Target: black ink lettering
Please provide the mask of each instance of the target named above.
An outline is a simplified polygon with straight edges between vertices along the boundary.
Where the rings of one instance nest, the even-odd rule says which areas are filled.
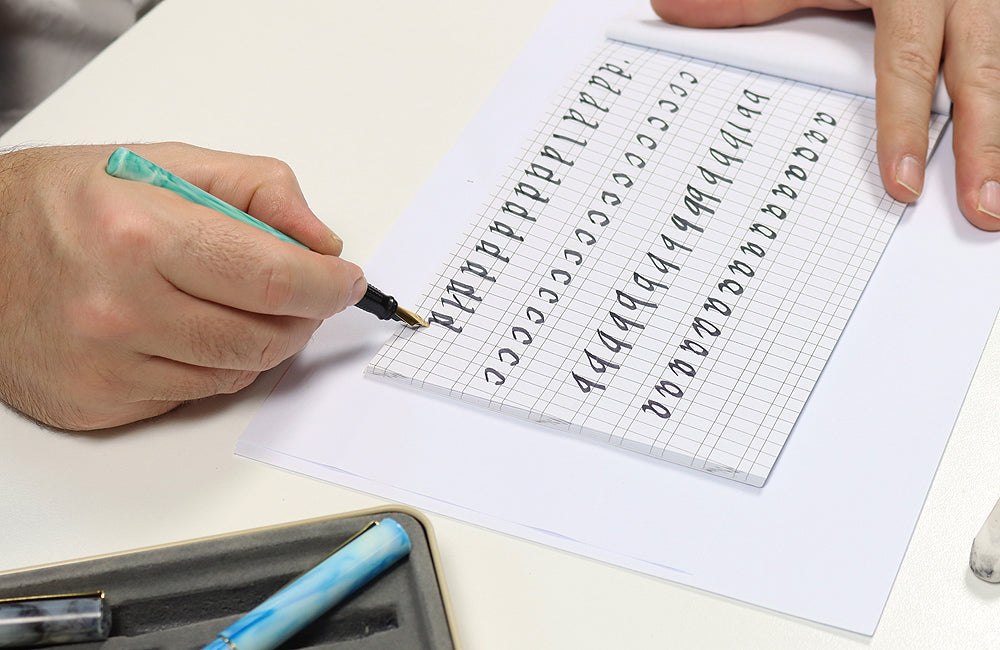
[[[456,307],[462,311],[471,314],[475,314],[475,309],[462,303],[458,296],[454,296],[450,298],[442,297],[441,296],[440,301],[443,305]]]
[[[511,201],[506,201],[502,209],[502,212],[516,216],[531,222],[535,222],[537,220],[530,215],[527,209],[520,205]]]
[[[554,171],[537,163],[532,162],[531,165],[531,169],[524,171],[529,175],[539,178],[555,185],[560,185],[562,181],[556,178]]]
[[[769,101],[770,98],[753,92],[748,89],[743,89],[743,95],[753,103],[758,104],[764,101]]]
[[[824,112],[818,112],[813,120],[819,123],[824,123],[832,126],[836,126],[837,122],[832,116]]]
[[[704,338],[706,334],[713,337],[721,335],[721,329],[708,320],[701,317],[696,317],[693,322],[692,326],[698,336]]]
[[[587,140],[577,140],[573,138],[559,134],[554,133],[552,138],[568,141],[583,147],[587,146],[588,142]]]
[[[648,400],[641,408],[642,411],[647,412],[651,412],[663,419],[669,419],[670,415],[670,411],[665,406],[658,402],[653,400]]]
[[[498,386],[502,385],[505,381],[505,376],[498,371],[492,368],[487,368],[484,373],[486,381],[489,382],[491,381],[491,375],[497,380],[492,382],[494,385]]]
[[[665,284],[653,281],[649,279],[637,272],[634,272],[633,276],[633,280],[637,285],[646,290],[652,292],[657,288],[661,288],[665,290],[670,288]]]
[[[613,312],[609,312],[612,320],[620,330],[628,332],[630,328],[640,329],[644,329],[645,325],[624,317],[612,311]]]
[[[542,287],[538,289],[538,293],[539,297],[544,298],[547,293],[550,297],[551,296],[548,300],[549,304],[554,304],[558,302],[559,298],[558,294],[547,288]]]
[[[741,295],[744,290],[742,285],[737,281],[731,278],[725,280],[718,285],[719,290],[722,292],[728,292],[734,295]]]
[[[726,129],[720,129],[720,132],[724,141],[731,146],[734,150],[739,151],[742,145],[748,147],[752,147],[752,144],[748,141],[738,137],[730,132]]]
[[[575,109],[568,109],[567,114],[562,117],[563,120],[570,120],[581,124],[592,129],[597,129],[600,123],[595,120],[592,122],[588,122],[584,116],[580,112]]]
[[[432,311],[429,323],[441,325],[456,333],[462,333],[462,327],[455,327],[455,320],[449,315],[439,313],[435,311]]]
[[[699,356],[707,356],[709,349],[699,342],[688,339],[684,339],[686,340],[678,347],[682,350],[690,352]]]
[[[498,358],[503,362],[507,363],[512,367],[518,364],[520,359],[518,355],[512,350],[508,348],[504,348],[498,351]],[[505,355],[511,356],[511,361],[505,361]]]
[[[662,396],[679,398],[683,396],[684,392],[678,385],[673,382],[666,380],[661,380],[654,389]]]
[[[606,214],[597,210],[589,210],[588,213],[588,217],[590,221],[596,225],[601,226],[607,226],[610,221]],[[600,218],[596,221],[595,218]]]
[[[470,273],[490,282],[495,282],[496,280],[495,276],[490,276],[487,268],[480,264],[467,260],[460,268],[460,272]]]
[[[715,311],[724,316],[728,316],[732,313],[732,309],[724,302],[714,297],[710,297],[703,306],[706,311]]]
[[[483,252],[503,262],[509,262],[509,258],[501,255],[501,250],[497,245],[482,239],[475,249],[478,252]]]
[[[824,144],[828,142],[827,136],[820,132],[816,130],[811,130],[803,134],[809,140],[814,140],[820,144]]]
[[[666,99],[662,99],[657,103],[660,109],[667,108],[667,112],[672,114],[678,112],[679,108],[678,104],[671,100]],[[666,128],[662,129],[666,131]]]
[[[780,220],[784,220],[787,216],[787,212],[779,206],[773,204],[769,204],[760,210],[762,212],[767,213],[772,215]]]
[[[625,72],[623,68],[617,65],[609,63],[607,63],[598,68],[599,71],[603,70],[610,72],[625,79],[629,80],[633,79],[631,75]],[[625,63],[629,63],[626,60]]]
[[[581,391],[586,394],[590,392],[592,389],[605,390],[606,386],[590,380],[583,377],[574,372],[572,375]]]
[[[617,298],[618,303],[624,307],[631,310],[636,310],[640,305],[651,308],[656,308],[657,304],[640,300],[633,297],[620,290],[616,290]]]
[[[545,203],[549,203],[549,198],[543,197],[538,189],[531,185],[525,182],[519,182],[515,189],[515,193],[540,202]]]
[[[712,185],[716,185],[720,182],[732,183],[732,180],[721,175],[702,166],[698,166],[697,170],[706,181]]]
[[[575,162],[567,159],[557,150],[549,145],[545,145],[540,152],[542,156],[555,160],[560,163],[571,167],[575,165]]]
[[[750,119],[754,119],[756,116],[760,115],[762,111],[756,110],[746,107],[741,104],[737,104],[737,112],[743,116]]]
[[[733,163],[742,163],[744,160],[720,151],[713,147],[709,149],[709,153],[716,161],[725,166],[728,167]]]
[[[684,360],[674,359],[668,364],[668,368],[677,376],[684,375],[690,377],[694,377],[696,374],[696,370],[693,365]]]
[[[624,157],[629,164],[637,168],[641,169],[645,167],[646,163],[641,157],[634,153],[630,152],[626,152]]]
[[[670,270],[679,271],[680,267],[663,259],[651,252],[647,252],[647,256],[649,257],[656,269],[663,273],[668,273]]]
[[[804,169],[799,166],[794,164],[790,164],[784,173],[786,177],[790,180],[794,179],[803,182],[807,180],[807,175]]]
[[[533,341],[533,337],[527,329],[517,326],[511,328],[511,335],[513,339],[524,345],[530,345]],[[520,335],[524,336],[523,340],[518,336]]]
[[[600,105],[588,92],[581,91],[579,94],[579,101],[585,105],[589,105],[595,108],[600,111],[604,112],[608,112],[610,108]]]
[[[797,192],[787,185],[779,183],[776,188],[772,189],[772,194],[777,195],[784,195],[788,197],[794,201],[797,197]]]
[[[709,195],[688,184],[686,188],[686,195],[683,201],[685,205],[693,216],[699,216],[704,213],[711,214],[715,213],[714,207],[710,207],[706,204],[706,200],[714,201],[719,204],[720,200],[714,196]]]
[[[593,354],[587,349],[585,349],[585,353],[591,366],[595,372],[602,373],[606,372],[609,369],[619,369],[620,365],[611,362],[603,359]]]
[[[655,116],[651,116],[647,118],[647,122],[652,126],[656,127],[662,132],[668,131],[669,124],[661,118]]]
[[[743,126],[735,123],[731,120],[728,120],[726,123],[736,129],[745,133],[751,133],[751,128],[747,126]]]
[[[632,180],[627,174],[620,172],[616,172],[612,174],[613,180],[618,184],[626,188],[630,188],[633,184]]]
[[[810,148],[806,147],[798,147],[793,151],[793,155],[803,158],[812,162],[818,162],[818,154]]]
[[[747,277],[752,277],[756,274],[752,267],[740,260],[734,260],[728,267],[731,272],[735,273],[739,272]]]
[[[693,251],[693,249],[675,241],[663,234],[661,234],[661,238],[665,246],[669,250],[675,250],[679,249],[691,252]]]
[[[572,262],[577,266],[581,265],[584,258],[582,254],[574,250],[568,249],[564,249],[564,258]]]
[[[577,239],[582,243],[588,246],[591,246],[595,244],[597,240],[592,234],[582,229],[577,229],[575,232]]]
[[[638,134],[636,137],[636,141],[641,145],[650,150],[655,150],[657,146],[656,141],[652,138],[644,134]]]
[[[522,237],[516,234],[515,232],[511,227],[504,223],[499,221],[494,221],[488,230],[505,236],[516,241],[520,242],[524,241]]]
[[[550,269],[550,275],[555,282],[560,282],[564,285],[569,285],[572,277],[571,274],[564,270],[560,269]]]
[[[603,89],[615,95],[621,95],[621,89],[617,89],[611,85],[611,83],[602,77],[597,75],[592,75],[588,83],[589,85],[593,85]]]
[[[624,349],[632,349],[632,345],[617,339],[601,330],[598,330],[598,336],[602,342],[613,354],[621,351]]]
[[[693,230],[700,233],[704,233],[704,229],[689,221],[675,214],[673,214],[671,218],[672,223],[681,231]]]
[[[602,202],[608,205],[615,206],[619,205],[621,201],[617,194],[607,191],[602,191]]]

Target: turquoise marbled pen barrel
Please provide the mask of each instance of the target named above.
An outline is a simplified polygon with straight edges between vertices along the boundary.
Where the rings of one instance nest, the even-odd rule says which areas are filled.
[[[385,518],[359,535],[325,560],[283,588],[219,634],[215,640],[205,646],[202,650],[272,650],[359,588],[387,569],[410,552],[411,542],[403,527],[392,518]]]
[[[124,147],[118,147],[109,158],[105,171],[110,175],[122,179],[141,182],[168,190],[193,203],[213,209],[225,215],[270,234],[284,241],[306,248],[302,243],[168,171]],[[384,320],[397,320],[411,327],[428,327],[429,323],[423,318],[411,311],[399,306],[394,298],[369,285],[365,295],[356,306]]]

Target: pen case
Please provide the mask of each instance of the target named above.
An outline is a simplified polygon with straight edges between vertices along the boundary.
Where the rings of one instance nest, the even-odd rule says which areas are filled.
[[[201,648],[223,629],[299,575],[317,564],[374,519],[391,517],[401,524],[413,544],[409,555],[281,646],[282,650],[458,649],[458,644],[432,529],[419,512],[398,505],[122,553],[0,574],[0,597],[7,598],[103,590],[111,610],[111,635],[107,640],[65,646],[78,650],[179,650]]]

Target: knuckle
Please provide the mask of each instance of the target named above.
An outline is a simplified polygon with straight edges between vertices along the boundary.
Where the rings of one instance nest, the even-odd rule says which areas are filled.
[[[96,196],[93,200],[96,231],[100,236],[102,245],[114,252],[131,258],[149,249],[158,239],[149,220],[140,217],[135,210],[116,197]]]
[[[217,382],[216,394],[233,394],[245,388],[254,382],[259,375],[259,371],[245,370],[228,370],[219,372],[216,378]]]
[[[965,67],[961,69],[957,83],[949,83],[949,93],[957,104],[970,103],[986,100],[995,106],[1000,104],[1000,59],[991,59],[974,66]]]
[[[298,181],[291,167],[283,161],[275,158],[265,157],[257,157],[253,166],[246,172],[253,175],[255,189],[250,204],[258,204],[265,209],[274,212],[280,212],[282,208],[292,201],[298,187]]]
[[[291,167],[285,162],[279,159],[271,157],[259,157],[258,160],[265,178],[278,184],[283,184],[295,179],[295,175]]]
[[[68,301],[65,307],[65,322],[74,323],[78,334],[87,341],[102,341],[126,339],[137,330],[137,320],[135,314],[112,293],[98,289],[89,291]]]
[[[895,51],[890,59],[888,72],[896,77],[918,86],[921,91],[932,92],[937,81],[938,61],[929,57],[927,53],[914,44],[907,43]]]
[[[276,260],[273,264],[267,265],[266,276],[262,284],[264,305],[269,313],[283,313],[294,300],[296,293],[296,283],[291,270],[288,265]]]
[[[279,330],[268,334],[266,339],[260,348],[257,367],[262,370],[266,370],[275,367],[290,355],[290,341],[287,335],[283,331]]]

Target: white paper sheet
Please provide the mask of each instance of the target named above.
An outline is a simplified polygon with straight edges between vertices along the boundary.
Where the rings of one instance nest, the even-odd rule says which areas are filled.
[[[762,486],[904,210],[882,188],[875,154],[875,100],[610,40],[593,52],[522,147],[523,151],[464,234],[416,309],[431,322],[431,328],[399,331],[368,365],[369,373],[656,458]],[[947,118],[934,115],[931,142],[935,142]]]
[[[444,399],[363,378],[361,371],[394,329],[354,309],[329,321],[294,364],[237,445],[240,454],[546,544],[812,620],[868,634],[873,632],[999,304],[993,282],[1000,270],[1000,239],[969,227],[955,206],[949,131],[929,167],[924,198],[904,216],[799,419],[766,487],[757,489],[632,454]],[[604,2],[561,2],[365,269],[370,279],[391,289],[404,304],[418,297],[549,101],[553,91],[601,37],[603,26],[621,9]]]

